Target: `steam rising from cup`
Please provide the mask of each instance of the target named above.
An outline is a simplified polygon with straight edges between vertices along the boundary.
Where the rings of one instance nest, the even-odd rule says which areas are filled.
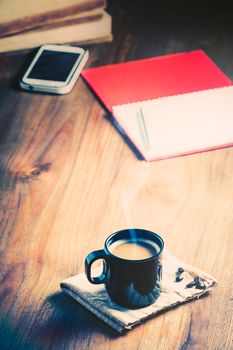
[[[132,205],[132,203],[136,203],[136,198],[139,192],[142,187],[147,181],[149,173],[149,169],[148,164],[145,164],[144,168],[143,166],[143,171],[137,182],[131,187],[131,191],[124,192],[122,191],[120,196],[121,198],[121,202],[123,210],[127,223],[132,241],[136,241],[136,233],[134,227],[135,227],[135,223],[132,217],[131,209]]]

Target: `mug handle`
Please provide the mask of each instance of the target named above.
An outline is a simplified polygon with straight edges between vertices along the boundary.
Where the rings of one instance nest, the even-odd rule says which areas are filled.
[[[98,250],[88,254],[85,260],[85,273],[87,278],[90,283],[95,284],[100,284],[105,282],[107,277],[107,255],[104,250]],[[102,273],[98,276],[96,277],[92,277],[91,274],[91,267],[94,262],[99,259],[105,260],[103,262],[103,269]]]

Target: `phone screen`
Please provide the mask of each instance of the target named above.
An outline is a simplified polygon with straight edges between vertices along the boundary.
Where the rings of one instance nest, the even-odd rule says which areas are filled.
[[[38,79],[65,82],[69,75],[72,68],[76,62],[80,55],[79,53],[65,52],[58,51],[44,50],[33,67],[30,73],[29,72],[28,78],[34,79]]]

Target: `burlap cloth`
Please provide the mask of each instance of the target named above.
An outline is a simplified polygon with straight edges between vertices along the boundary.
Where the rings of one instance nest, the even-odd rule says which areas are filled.
[[[140,309],[129,309],[118,305],[111,300],[108,295],[103,284],[97,285],[89,283],[84,273],[73,276],[61,282],[61,289],[98,317],[120,333],[130,329],[135,326],[154,316],[160,312],[170,309],[178,305],[197,298],[206,293],[216,285],[216,281],[213,277],[191,265],[184,263],[173,256],[165,249],[163,256],[163,272],[161,294],[154,304]],[[179,282],[177,282],[177,269],[181,267],[184,271],[178,278]],[[201,286],[193,283],[196,276],[201,282]],[[93,273],[96,273],[93,268]]]

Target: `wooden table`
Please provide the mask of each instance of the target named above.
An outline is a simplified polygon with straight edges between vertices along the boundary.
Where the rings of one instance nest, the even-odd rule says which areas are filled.
[[[18,73],[27,57],[25,53],[2,55],[0,59],[0,226],[0,262],[0,349],[7,349],[113,349],[180,350],[189,349],[214,350],[233,349],[232,336],[233,275],[232,270],[233,224],[233,147],[224,149],[149,163],[139,159],[113,126],[105,111],[80,78],[70,95],[58,96],[34,94],[20,91],[17,86]],[[162,234],[169,250],[179,258],[204,270],[217,278],[218,286],[207,296],[160,315],[122,336],[118,334],[60,291],[59,284],[62,279],[84,270],[84,259],[88,252],[101,248],[105,239],[110,233],[129,226],[142,227]],[[224,8],[213,10],[179,6],[157,6],[152,10],[150,5],[130,7],[122,1],[113,1],[108,8],[113,17],[113,29],[114,39],[112,43],[90,46],[89,66],[93,66],[203,48],[229,77],[233,78],[232,16]]]

